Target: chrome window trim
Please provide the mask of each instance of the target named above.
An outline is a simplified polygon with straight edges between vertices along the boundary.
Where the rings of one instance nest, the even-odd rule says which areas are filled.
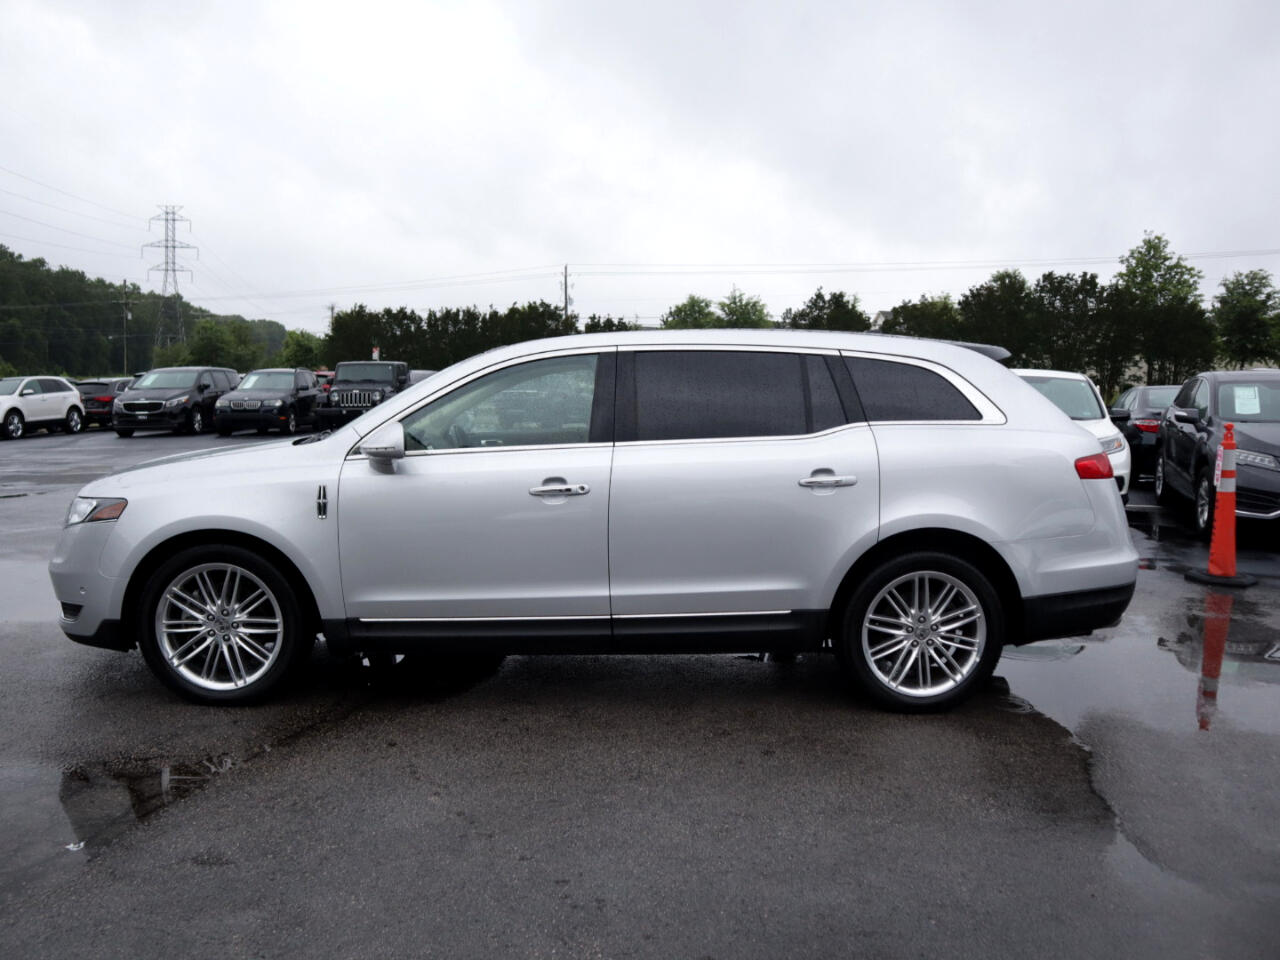
[[[793,442],[825,437],[844,431],[870,428],[870,424],[865,421],[858,422],[842,424],[819,432],[794,435],[762,435],[734,437],[689,438],[615,442],[614,446],[621,448],[676,445],[776,442]]]
[[[370,429],[366,435],[394,420],[404,421],[429,404],[482,377],[500,370],[530,362],[564,356],[595,355],[616,351],[618,347],[611,345],[567,348],[528,354],[490,365],[459,380],[453,381],[430,394],[411,408],[389,417]],[[428,454],[478,452],[491,452],[497,450],[519,450],[563,448],[581,449],[587,447],[611,446],[611,444],[587,443],[583,444],[544,445],[537,444],[503,447],[456,448],[451,450],[429,451],[406,451],[405,457]],[[358,454],[362,436],[353,445],[348,452],[346,460],[368,459]]]
[[[1002,425],[1007,423],[1007,417],[994,402],[968,380],[950,368],[937,362],[904,355],[852,350],[840,350],[840,356],[885,361],[920,367],[940,376],[958,390],[981,414],[980,419],[888,420],[867,420],[871,426],[924,425],[934,426],[943,425],[961,426],[966,425]],[[854,388],[859,388],[855,379]]]
[[[835,348],[721,343],[685,343],[673,342],[669,343],[622,344],[616,348],[621,352],[685,352],[690,351],[779,353],[803,355],[808,354],[828,356],[839,356],[842,352]]]

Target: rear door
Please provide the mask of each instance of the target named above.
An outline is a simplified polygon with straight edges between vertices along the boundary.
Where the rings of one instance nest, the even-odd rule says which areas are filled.
[[[874,437],[855,411],[844,409],[834,379],[837,356],[772,349],[696,347],[620,350],[619,359],[618,428],[610,502],[609,558],[615,639],[624,646],[628,635],[651,635],[667,620],[678,630],[722,616],[746,629],[785,617],[804,617],[826,608],[849,558],[875,542],[878,520],[878,463]]]

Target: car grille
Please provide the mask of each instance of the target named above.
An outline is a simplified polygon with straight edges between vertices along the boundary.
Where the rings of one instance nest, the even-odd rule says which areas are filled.
[[[338,405],[346,407],[370,407],[376,405],[377,401],[372,391],[342,391],[331,395]]]
[[[163,402],[159,401],[127,401],[123,403],[124,411],[132,413],[150,413],[160,411],[163,407]]]
[[[1280,495],[1254,490],[1238,489],[1236,496],[1236,509],[1251,513],[1268,514],[1280,511]]]
[[[261,400],[231,400],[230,405],[231,409],[236,410],[258,410],[261,405]]]

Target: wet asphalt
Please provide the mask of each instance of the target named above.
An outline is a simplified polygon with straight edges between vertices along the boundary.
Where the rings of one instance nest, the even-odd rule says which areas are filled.
[[[1121,625],[1086,637],[1007,650],[989,688],[949,715],[911,717],[878,712],[850,695],[828,656],[775,664],[752,656],[512,658],[450,665],[374,683],[366,670],[316,654],[296,689],[269,705],[231,710],[190,706],[154,681],[138,656],[83,648],[62,638],[45,570],[67,504],[80,484],[127,463],[179,451],[258,438],[139,436],[127,441],[96,431],[77,437],[36,435],[0,449],[0,955],[7,957],[1002,957],[1276,957],[1280,936],[1280,528],[1242,526],[1239,565],[1261,583],[1225,598],[1182,577],[1207,559],[1176,511],[1158,511],[1141,489],[1130,506],[1131,533],[1143,559],[1137,595]]]

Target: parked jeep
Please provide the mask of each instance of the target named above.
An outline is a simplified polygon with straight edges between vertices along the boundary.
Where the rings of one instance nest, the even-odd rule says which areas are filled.
[[[405,388],[409,381],[409,369],[406,363],[390,361],[357,361],[336,364],[333,381],[324,405],[317,407],[321,427],[330,429],[338,427],[362,414]]]

